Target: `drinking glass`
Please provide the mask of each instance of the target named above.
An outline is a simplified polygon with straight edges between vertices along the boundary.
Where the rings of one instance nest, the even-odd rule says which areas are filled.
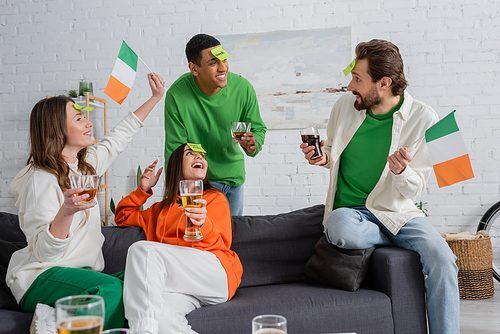
[[[58,334],[101,334],[103,325],[105,313],[104,302],[103,298],[101,296],[93,295],[78,295],[76,296],[69,296],[57,300],[55,304],[56,322]]]
[[[84,194],[89,194],[89,197],[82,201],[75,204],[79,205],[92,204],[97,204],[96,195],[98,190],[99,184],[99,175],[69,175],[72,188],[83,188],[83,191],[79,193],[73,195],[74,197],[83,195]]]
[[[202,198],[203,190],[203,180],[180,180],[180,193],[182,204],[184,208],[197,208],[201,207],[201,203],[194,202],[194,200]],[[186,215],[186,223],[185,232],[183,238],[186,241],[198,241],[203,239],[203,236],[201,232],[201,226],[196,225],[191,221],[195,218],[191,218]]]
[[[123,328],[119,328],[117,329],[109,329],[102,332],[102,334],[133,334],[132,330]]]
[[[253,318],[252,323],[252,334],[287,334],[287,322],[286,318],[280,315],[260,315]]]
[[[231,129],[233,136],[233,142],[235,142],[236,143],[240,141],[245,132],[249,132],[251,128],[251,123],[249,122],[231,122]]]
[[[318,131],[316,127],[314,126],[300,130],[301,137],[303,143],[307,143],[310,146],[314,146],[314,153],[311,158],[312,159],[320,158],[323,155],[320,146],[320,136]]]

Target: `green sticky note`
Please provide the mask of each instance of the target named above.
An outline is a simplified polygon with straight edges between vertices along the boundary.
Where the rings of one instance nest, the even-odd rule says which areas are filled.
[[[353,70],[356,65],[356,59],[354,59],[343,71],[344,75],[346,76]]]
[[[222,61],[223,61],[228,58],[231,57],[222,47],[223,46],[219,46],[211,50],[211,53],[216,57]]]
[[[205,153],[207,152],[202,148],[201,144],[187,143],[188,147],[194,152],[198,152]]]
[[[81,106],[76,103],[75,102],[73,106],[74,108],[75,109],[80,111],[83,110],[87,111],[91,111],[95,108],[93,107],[85,107]]]

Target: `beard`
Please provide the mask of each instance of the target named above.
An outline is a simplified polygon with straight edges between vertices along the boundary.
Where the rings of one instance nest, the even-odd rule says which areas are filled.
[[[382,98],[378,93],[376,89],[376,88],[375,84],[372,89],[369,91],[367,95],[363,97],[362,95],[357,92],[353,92],[353,94],[360,97],[360,100],[356,99],[355,103],[354,104],[355,109],[360,110],[368,109],[372,109],[377,106],[382,102]]]

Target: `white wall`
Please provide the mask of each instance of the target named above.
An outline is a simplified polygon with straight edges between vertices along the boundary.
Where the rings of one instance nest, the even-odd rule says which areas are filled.
[[[388,39],[398,45],[403,55],[410,93],[416,98],[434,107],[441,118],[454,109],[471,157],[476,178],[447,188],[438,189],[433,175],[422,200],[428,202],[429,220],[442,232],[468,230],[473,231],[480,216],[488,206],[500,199],[500,34],[500,2],[495,0],[335,0],[218,0],[213,1],[181,0],[107,0],[65,1],[0,0],[0,139],[0,211],[16,212],[14,201],[6,189],[27,158],[28,120],[32,106],[44,96],[65,93],[70,89],[77,89],[79,79],[83,77],[94,83],[94,94],[102,97],[122,39],[126,40],[152,69],[164,77],[168,85],[187,69],[183,50],[188,39],[199,32],[217,35],[341,27],[352,27],[353,48],[359,42],[377,38]],[[288,211],[324,202],[329,179],[324,169],[307,165],[299,149],[299,137],[296,130],[276,130],[268,132],[263,150],[255,159],[247,159],[245,214],[268,214]],[[111,195],[117,200],[134,188],[135,169],[139,163],[144,167],[155,158],[163,156],[163,100],[147,119],[146,125],[110,170]],[[145,77],[148,71],[140,63],[136,83],[122,107],[110,100],[109,126],[113,126],[130,110],[139,106],[150,94]],[[97,133],[102,127],[102,120],[97,113],[92,117]]]

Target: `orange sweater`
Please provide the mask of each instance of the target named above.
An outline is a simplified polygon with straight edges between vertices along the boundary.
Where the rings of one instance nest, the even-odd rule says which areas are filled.
[[[228,202],[224,194],[214,189],[204,191],[203,197],[207,202],[207,216],[205,222],[201,227],[203,239],[196,242],[188,242],[183,240],[185,225],[185,217],[184,212],[178,209],[179,204],[175,203],[168,208],[166,206],[158,216],[159,201],[144,211],[138,210],[152,194],[152,190],[147,194],[139,187],[120,201],[116,209],[115,220],[119,226],[138,226],[144,229],[148,241],[153,241],[186,247],[191,247],[201,250],[210,252],[217,256],[227,274],[229,299],[233,296],[240,283],[243,270],[241,263],[236,253],[230,249],[232,240],[231,216]],[[177,196],[176,202],[181,197]]]

